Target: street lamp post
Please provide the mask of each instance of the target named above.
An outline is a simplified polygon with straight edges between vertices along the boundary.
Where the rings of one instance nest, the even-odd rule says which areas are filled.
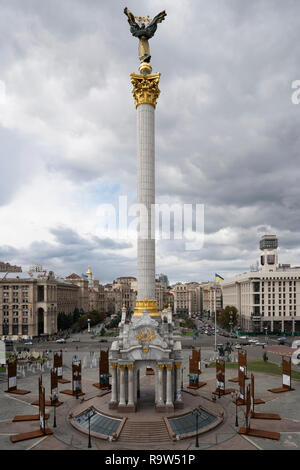
[[[92,417],[93,417],[95,413],[93,409],[90,409],[88,413],[88,448],[92,448],[91,442],[90,425],[90,421]]]
[[[235,422],[235,426],[237,427],[239,426],[238,421],[238,407],[237,403],[238,397],[239,395],[237,391],[233,392],[232,393],[232,401],[234,402],[235,399],[236,415]]]
[[[54,401],[54,419],[53,428],[56,428],[56,408],[57,398],[55,394]]]
[[[267,333],[268,327],[266,327],[268,326],[264,327],[265,333],[265,340],[268,345]]]
[[[230,315],[230,323],[229,321],[230,328],[230,332],[232,336],[232,332],[233,320],[232,322],[233,314],[231,310]]]
[[[78,384],[76,384],[75,392],[76,398],[77,399],[78,399],[80,390],[80,388]]]
[[[198,423],[199,413],[198,409],[194,409],[193,412],[194,417],[195,415],[196,421],[196,440],[195,447],[199,447],[198,430]]]
[[[57,427],[56,422],[56,407],[58,399],[57,394],[55,393],[53,393],[52,396],[50,394],[50,399],[54,407],[54,415],[53,428],[56,428]]]

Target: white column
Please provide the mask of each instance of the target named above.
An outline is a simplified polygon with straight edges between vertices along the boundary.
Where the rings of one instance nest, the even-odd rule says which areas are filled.
[[[181,364],[180,362],[176,362],[175,364],[176,368],[176,402],[182,402],[181,383]]]
[[[164,365],[162,364],[158,364],[157,368],[158,374],[157,393],[157,405],[161,406],[164,405],[163,396],[163,373]]]
[[[133,386],[133,364],[129,364],[128,367],[128,405],[134,405]]]
[[[121,365],[119,366],[120,372],[120,392],[119,405],[126,405],[125,400],[125,365]]]
[[[155,202],[155,134],[154,129],[155,111],[153,106],[148,104],[140,104],[137,109],[137,124],[138,128],[137,157],[137,199],[139,204],[142,204],[146,211],[141,211],[139,219],[140,223],[140,232],[138,236],[137,251],[138,264],[137,269],[138,287],[137,300],[144,300],[144,298],[151,300],[155,300],[155,240],[151,238],[151,207]]]
[[[166,404],[167,406],[171,406],[173,405],[172,394],[172,364],[167,364],[167,380],[166,399]]]
[[[111,402],[116,403],[117,401],[117,364],[115,363],[111,363],[112,371],[112,389]]]

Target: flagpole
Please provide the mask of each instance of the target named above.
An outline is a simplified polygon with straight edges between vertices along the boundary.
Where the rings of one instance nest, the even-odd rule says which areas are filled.
[[[216,304],[216,281],[215,281],[214,298],[214,302],[215,318],[215,353],[217,350],[217,322],[216,317],[217,319]]]

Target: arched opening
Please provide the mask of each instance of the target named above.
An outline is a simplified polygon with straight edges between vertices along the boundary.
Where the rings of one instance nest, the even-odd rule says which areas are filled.
[[[39,336],[43,334],[44,334],[44,310],[43,308],[39,308],[38,311],[38,334]]]
[[[135,376],[137,397],[136,403],[137,405],[137,410],[141,408],[144,410],[147,409],[153,410],[155,404],[156,392],[156,366],[155,361],[151,362],[151,361],[147,362],[141,361],[142,364],[136,365],[136,372]],[[149,375],[146,373],[147,367],[151,368],[153,370],[153,374]]]

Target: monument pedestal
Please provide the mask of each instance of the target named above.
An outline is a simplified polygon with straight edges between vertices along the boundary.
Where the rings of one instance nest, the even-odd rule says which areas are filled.
[[[117,409],[118,407],[118,403],[116,402],[109,402],[109,409]]]
[[[166,412],[166,406],[163,404],[156,404],[155,407],[156,412],[162,413]]]
[[[183,409],[184,407],[184,405],[183,401],[178,401],[174,403],[174,408],[177,409]]]
[[[134,404],[132,405],[127,405],[126,407],[126,411],[129,412],[136,412],[136,405]]]

